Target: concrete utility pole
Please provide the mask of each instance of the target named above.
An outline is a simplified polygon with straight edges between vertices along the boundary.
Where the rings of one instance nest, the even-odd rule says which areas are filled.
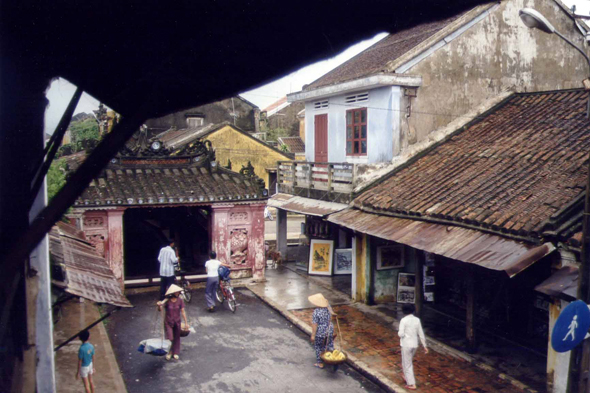
[[[590,192],[590,158],[589,164],[586,188],[585,201],[583,219],[583,236],[582,241],[581,264],[578,280],[578,290],[577,297],[585,303],[590,303]],[[584,340],[581,345],[572,350],[570,359],[568,385],[567,391],[584,393],[590,390],[590,341]],[[590,59],[585,52],[556,30],[550,22],[542,15],[534,9],[526,8],[519,11],[519,15],[525,25],[530,28],[536,28],[546,33],[550,34],[554,33],[580,53],[586,60],[590,70]],[[586,117],[590,122],[590,93],[586,113]],[[583,82],[587,92],[590,88],[590,80],[587,79]]]

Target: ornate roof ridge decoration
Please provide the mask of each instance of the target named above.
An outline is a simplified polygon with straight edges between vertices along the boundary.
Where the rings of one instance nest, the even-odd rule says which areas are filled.
[[[211,141],[207,140],[202,140],[200,139],[196,141],[186,145],[179,150],[171,154],[176,157],[191,156],[200,156],[204,155],[207,161],[212,162],[216,160],[215,150],[213,149]]]
[[[242,167],[239,172],[242,175],[249,180],[253,181],[260,189],[264,189],[265,188],[265,184],[264,180],[259,177],[255,174],[254,168],[251,163],[249,160],[246,166],[242,165]]]
[[[135,144],[127,143],[118,153],[118,157],[162,157],[171,155],[171,150],[165,148],[164,143],[158,139],[151,138],[153,139],[148,140],[147,133],[147,126],[143,124],[140,128],[131,138],[135,140]]]

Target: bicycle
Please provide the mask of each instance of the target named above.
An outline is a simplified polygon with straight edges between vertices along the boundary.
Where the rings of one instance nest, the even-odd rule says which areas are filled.
[[[219,303],[223,304],[224,300],[227,299],[228,301],[228,305],[231,311],[235,314],[236,308],[236,302],[233,288],[229,279],[230,278],[226,279],[220,280],[219,285],[216,292],[216,297]]]
[[[179,285],[183,290],[181,297],[182,296],[185,302],[190,303],[190,302],[192,298],[192,291],[190,286],[190,282],[185,278],[186,272],[187,271],[179,270],[176,272],[182,277],[179,281]]]

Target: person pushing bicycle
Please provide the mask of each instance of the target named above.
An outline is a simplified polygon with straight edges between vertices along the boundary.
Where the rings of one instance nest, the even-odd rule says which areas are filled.
[[[215,251],[210,252],[210,259],[205,263],[205,267],[207,271],[207,279],[206,290],[205,295],[207,303],[207,309],[210,313],[214,311],[215,303],[215,294],[219,285],[219,275],[218,270],[220,266],[223,266],[229,268],[230,266],[216,259],[217,255]]]

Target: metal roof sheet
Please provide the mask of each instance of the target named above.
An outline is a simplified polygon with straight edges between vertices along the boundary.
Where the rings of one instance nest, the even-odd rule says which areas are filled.
[[[323,201],[286,194],[278,193],[271,197],[268,201],[268,206],[278,208],[289,211],[298,213],[322,217],[342,210],[347,208],[349,205],[339,203]]]
[[[536,291],[552,296],[561,297],[569,300],[577,298],[577,292],[579,271],[578,266],[568,265],[561,268],[545,281],[535,287]]]
[[[348,209],[328,216],[328,221],[369,235],[404,244],[419,249],[457,260],[478,265],[485,268],[500,271],[504,271],[511,277],[520,272],[555,249],[553,244],[533,245],[470,229],[399,218],[389,216],[366,213],[356,209]]]
[[[122,307],[133,307],[124,295],[121,285],[103,257],[98,254],[93,246],[85,240],[77,229],[67,224],[59,222],[52,229],[49,236],[50,242],[50,255],[52,264],[61,266],[65,273],[64,281],[53,278],[52,283],[63,288],[66,292],[100,303],[107,303]]]

